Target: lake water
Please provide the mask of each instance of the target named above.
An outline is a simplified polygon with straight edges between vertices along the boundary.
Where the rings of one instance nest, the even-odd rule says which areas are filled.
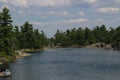
[[[0,79],[1,80],[120,80],[120,51],[108,50],[101,50],[78,48],[62,48],[58,49],[51,49],[46,51],[40,52],[42,53],[37,53],[31,56],[23,58],[18,59],[15,63],[10,64],[10,69],[12,73],[11,77],[1,78]]]

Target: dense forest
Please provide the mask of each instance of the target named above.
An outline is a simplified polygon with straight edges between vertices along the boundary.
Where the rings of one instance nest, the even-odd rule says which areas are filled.
[[[75,29],[76,28],[69,30],[69,29],[64,32],[57,30],[57,31],[54,37],[52,38],[51,39],[52,42],[56,45],[58,45],[64,47],[68,47],[73,45],[77,45],[82,46],[89,45],[95,43],[100,43],[111,44],[113,48],[118,49],[120,49],[120,26],[119,26],[116,28],[115,29],[111,27],[108,31],[105,26],[106,25],[101,25],[103,26],[97,26],[93,29],[92,30],[88,28],[82,29],[84,28],[79,27],[81,28]]]
[[[32,23],[31,25],[29,22],[25,22],[22,26],[13,26],[13,21],[10,14],[9,9],[5,7],[2,11],[1,13],[0,11],[0,56],[2,57],[4,55],[11,56],[15,55],[15,51],[17,50],[24,49],[41,49],[46,46],[47,46],[47,38],[42,30],[40,33],[38,29],[33,29]]]
[[[49,45],[55,46],[58,45],[62,47],[67,47],[73,45],[78,45],[82,46],[89,45],[95,43],[101,42],[102,43],[110,44],[116,49],[120,49],[120,26],[119,26],[116,28],[110,28],[108,31],[105,26],[106,25],[98,26],[97,26],[93,29],[86,28],[84,29],[80,27],[81,28],[75,29],[76,28],[69,30],[69,29],[64,32],[57,30],[56,34],[50,39],[48,39],[43,31],[39,31],[38,29],[33,29],[33,25],[26,21],[22,26],[15,26],[13,25],[13,21],[10,14],[9,9],[5,7],[0,13],[0,57],[4,54],[8,56],[13,56],[16,50],[27,49],[41,49]]]

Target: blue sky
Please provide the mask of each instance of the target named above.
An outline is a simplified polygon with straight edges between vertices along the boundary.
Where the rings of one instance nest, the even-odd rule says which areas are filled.
[[[1,11],[3,7],[7,6],[10,10],[12,17],[12,18],[14,21],[13,25],[17,25],[21,26],[26,21],[30,21],[28,22],[32,23],[34,28],[38,28],[39,30],[43,30],[48,37],[53,36],[55,33],[57,29],[64,31],[67,29],[71,29],[75,27],[76,28],[81,27],[85,28],[86,27],[93,28],[98,25],[100,25],[99,26],[103,24],[106,25],[107,28],[112,27],[116,27],[120,25],[120,0],[0,0],[0,11]]]

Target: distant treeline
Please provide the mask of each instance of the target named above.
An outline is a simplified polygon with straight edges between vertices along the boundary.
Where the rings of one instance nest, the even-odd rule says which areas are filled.
[[[11,18],[11,16],[9,12],[9,9],[5,7],[2,11],[1,13],[0,11],[0,57],[2,54],[6,54],[11,56],[14,55],[15,51],[15,50],[24,49],[41,49],[45,46],[47,45],[47,38],[44,33],[43,31],[39,32],[38,29],[33,29],[32,24],[28,23],[30,22],[25,22],[23,25],[18,27],[19,26],[14,26],[12,25],[13,21]]]
[[[89,45],[95,43],[100,43],[98,42],[102,43],[111,44],[113,48],[118,49],[120,49],[120,26],[116,27],[118,28],[113,28],[111,27],[108,31],[105,26],[106,25],[101,25],[103,26],[97,26],[93,29],[92,30],[88,28],[82,29],[84,28],[79,27],[81,28],[75,29],[76,28],[69,30],[69,29],[64,32],[57,30],[57,31],[54,37],[52,38],[51,39],[54,44],[54,45],[58,45],[64,47],[66,47],[74,45],[78,45],[82,46]]]
[[[111,44],[114,48],[119,49],[120,49],[120,26],[119,26],[116,28],[112,28],[109,30],[106,29],[105,25],[99,26],[97,26],[93,29],[92,30],[88,28],[82,29],[84,28],[73,29],[69,30],[69,29],[64,32],[57,30],[55,36],[50,39],[47,38],[43,31],[39,32],[39,30],[37,29],[33,29],[33,25],[28,22],[26,22],[21,26],[14,26],[12,25],[13,21],[11,18],[11,16],[8,8],[5,7],[0,13],[0,58],[2,53],[3,54],[7,55],[6,54],[11,56],[14,55],[15,51],[15,50],[26,49],[41,49],[49,45],[54,46],[58,45],[63,47],[67,47],[73,45],[79,45],[83,46],[91,44],[100,42],[103,43]]]

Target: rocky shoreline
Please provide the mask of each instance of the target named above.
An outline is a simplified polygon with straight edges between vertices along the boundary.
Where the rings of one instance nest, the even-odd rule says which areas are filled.
[[[22,52],[24,51],[17,51],[18,55],[15,57],[18,58],[30,56],[33,54]]]
[[[111,44],[99,43],[95,43],[90,45],[85,46],[77,45],[73,45],[65,48],[84,48],[97,49],[114,49]],[[35,51],[31,50],[33,51],[29,50],[19,50],[15,52],[18,54],[14,57],[16,58],[12,58],[15,60],[19,58],[30,56],[33,54],[31,53],[28,52],[39,52],[43,50],[35,50],[37,51],[33,50]],[[8,62],[9,64],[10,61],[4,58],[0,58],[0,64],[7,63]],[[53,48],[64,48],[61,46],[53,46],[55,47],[50,47]],[[48,48],[43,49],[46,50],[50,48]]]
[[[16,59],[29,56],[33,55],[33,53],[38,52],[44,51],[39,49],[38,50],[30,49],[25,49],[23,50],[17,50],[15,51],[16,55],[10,57],[12,58],[8,59],[4,57],[0,57],[0,64],[14,62]]]
[[[85,48],[96,49],[114,49],[111,44],[99,43],[96,43],[88,45],[84,46],[78,45],[72,45],[64,48]],[[53,47],[51,48],[62,48],[64,47],[60,46],[57,45]]]
[[[83,47],[85,48],[98,49],[113,49],[112,45],[110,44],[100,43],[97,43],[93,44],[85,46]]]

